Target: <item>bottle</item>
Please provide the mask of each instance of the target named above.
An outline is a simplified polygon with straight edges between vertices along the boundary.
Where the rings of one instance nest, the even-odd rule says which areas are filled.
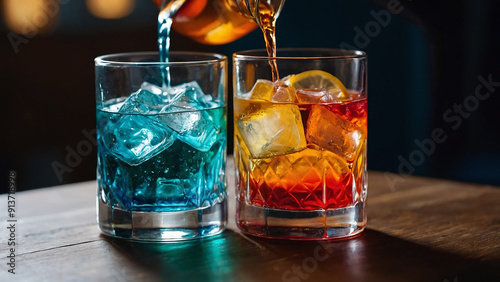
[[[186,0],[173,17],[173,21],[172,28],[177,32],[203,44],[214,45],[225,44],[236,40],[256,29],[258,25],[247,8],[245,0]],[[162,5],[172,0],[154,0],[155,4],[161,9]]]

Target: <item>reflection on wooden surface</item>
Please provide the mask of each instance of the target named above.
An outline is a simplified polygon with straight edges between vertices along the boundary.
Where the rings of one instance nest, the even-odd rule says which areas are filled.
[[[390,190],[383,173],[370,172],[368,204],[368,228],[359,236],[349,240],[331,241],[288,241],[257,238],[245,235],[238,231],[234,223],[234,180],[229,175],[230,207],[230,223],[226,231],[212,238],[174,243],[140,243],[115,239],[101,235],[96,223],[95,208],[96,181],[94,181],[16,193],[19,205],[16,258],[17,268],[16,279],[26,280],[139,281],[333,281],[479,281],[500,279],[500,202],[500,188],[415,177],[408,177]],[[8,254],[7,236],[0,238],[0,253]],[[0,275],[0,280],[4,281],[12,275],[4,271]],[[0,195],[0,201],[6,203],[6,195]],[[232,170],[231,159],[227,169]],[[5,212],[1,221],[6,222]]]

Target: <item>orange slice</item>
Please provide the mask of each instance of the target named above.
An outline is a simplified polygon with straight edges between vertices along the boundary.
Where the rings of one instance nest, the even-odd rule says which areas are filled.
[[[343,99],[348,97],[348,93],[345,87],[340,80],[336,77],[327,72],[319,70],[309,70],[311,71],[306,71],[299,74],[288,76],[288,83],[296,89],[324,89],[331,93],[335,98]]]

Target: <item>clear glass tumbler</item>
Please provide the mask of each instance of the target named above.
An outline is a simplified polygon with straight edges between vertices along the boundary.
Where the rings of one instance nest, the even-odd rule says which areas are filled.
[[[245,233],[264,237],[296,239],[327,239],[349,237],[360,233],[366,226],[367,175],[366,171],[367,107],[367,57],[365,52],[330,49],[278,49],[278,57],[269,58],[265,50],[259,50],[238,52],[233,55],[234,69],[234,113],[236,184],[236,224]],[[272,69],[276,65],[280,79],[272,82]]]
[[[97,172],[98,188],[97,201],[99,226],[104,234],[133,240],[160,241],[181,240],[215,235],[223,231],[227,223],[227,197],[225,177],[226,149],[227,57],[216,54],[181,52],[171,52],[168,63],[159,62],[159,54],[153,53],[127,53],[101,56],[95,59],[98,156]]]

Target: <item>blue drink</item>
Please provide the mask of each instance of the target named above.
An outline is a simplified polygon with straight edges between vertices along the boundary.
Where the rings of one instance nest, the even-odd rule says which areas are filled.
[[[105,140],[109,127],[113,127],[113,121],[124,120],[138,125],[143,122],[149,122],[148,119],[158,119],[162,116],[145,116],[120,114],[108,112],[107,109],[98,110],[97,116],[99,127],[98,132],[99,148],[98,155],[100,183],[106,196],[112,206],[122,207],[136,211],[176,211],[208,207],[221,202],[225,199],[226,193],[224,186],[225,156],[226,144],[225,111],[224,107],[199,111],[208,115],[221,117],[214,124],[219,127],[213,145],[206,151],[201,151],[177,139],[167,148],[163,149],[154,156],[137,165],[133,165],[124,161],[111,150]],[[121,153],[128,154],[123,147]]]
[[[224,228],[227,221],[227,195],[225,183],[226,139],[225,74],[208,78],[220,78],[216,83],[209,83],[215,91],[207,95],[196,81],[181,83],[171,87],[161,86],[148,82],[143,82],[138,89],[127,97],[103,97],[109,94],[104,84],[98,83],[97,124],[98,156],[98,202],[99,224],[102,231],[109,235],[131,239],[157,241],[186,239],[219,234]],[[98,71],[97,78],[102,77],[105,83],[110,76]],[[161,69],[154,69],[160,73],[158,81],[162,81]],[[109,84],[116,87],[116,80]]]

